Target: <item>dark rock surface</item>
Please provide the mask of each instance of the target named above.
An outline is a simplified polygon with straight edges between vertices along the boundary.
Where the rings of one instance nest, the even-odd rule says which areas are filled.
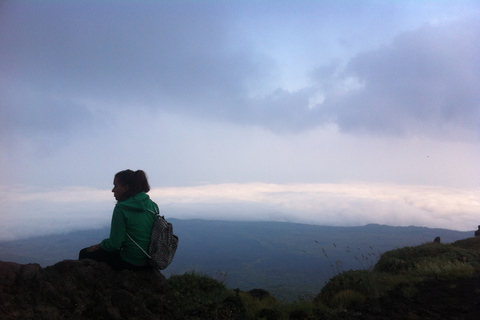
[[[160,272],[152,270],[138,271],[114,271],[105,264],[89,260],[65,260],[44,269],[37,264],[21,264],[0,261],[0,320],[19,319],[115,319],[167,319],[171,320],[198,319],[214,319],[243,320],[248,318],[245,307],[239,297],[240,290],[234,291],[227,295],[222,290],[218,291],[213,279],[207,281],[201,277],[191,276],[181,278],[182,286],[176,291]],[[309,315],[303,310],[292,310],[288,315],[289,319],[400,319],[469,319],[480,319],[480,276],[466,279],[425,281],[416,286],[415,290],[408,299],[401,288],[377,299],[368,299],[363,303],[354,305],[334,314],[319,307],[315,315]],[[273,307],[261,310],[255,315],[259,319],[281,319],[279,308]],[[258,289],[247,293],[260,302],[275,299],[266,290]]]
[[[0,319],[125,319],[175,319],[174,311],[169,308],[169,289],[165,278],[159,271],[149,270],[135,272],[126,270],[119,272],[115,272],[105,264],[89,260],[66,260],[49,267],[43,268],[36,264],[21,264],[0,261]]]

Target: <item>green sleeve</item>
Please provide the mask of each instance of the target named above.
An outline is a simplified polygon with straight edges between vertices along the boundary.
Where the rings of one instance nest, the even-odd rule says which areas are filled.
[[[126,227],[124,218],[122,213],[120,209],[116,206],[113,213],[112,218],[111,224],[110,237],[102,241],[101,244],[102,249],[110,252],[115,251],[120,249],[126,237]]]

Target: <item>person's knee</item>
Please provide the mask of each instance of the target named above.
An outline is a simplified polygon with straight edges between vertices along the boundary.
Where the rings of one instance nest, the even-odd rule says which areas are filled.
[[[79,260],[88,258],[88,253],[87,248],[83,248],[85,249],[80,250],[79,255]]]

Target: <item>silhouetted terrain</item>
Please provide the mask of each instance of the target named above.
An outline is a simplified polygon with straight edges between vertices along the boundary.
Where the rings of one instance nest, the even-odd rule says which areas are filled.
[[[434,229],[418,227],[394,227],[379,225],[370,225],[359,227],[332,227],[276,222],[241,222],[170,219],[174,226],[174,231],[180,238],[179,250],[172,264],[162,272],[166,277],[192,271],[209,275],[226,283],[228,287],[249,290],[255,288],[265,288],[281,299],[295,299],[304,294],[313,295],[331,278],[340,272],[352,269],[366,270],[372,268],[381,253],[400,247],[417,245],[433,241],[438,235],[443,243],[448,243],[473,236],[473,232],[464,232],[442,229]],[[75,232],[0,243],[0,260],[21,263],[37,263],[44,267],[66,259],[77,259],[79,249],[99,242],[108,235],[108,229]]]
[[[36,264],[22,264],[0,261],[0,319],[113,319],[159,319],[186,320],[191,319],[244,320],[269,319],[273,320],[354,319],[363,320],[386,319],[456,319],[475,320],[480,318],[480,237],[474,237],[448,244],[428,243],[413,247],[405,247],[386,252],[372,270],[345,271],[335,276],[311,299],[286,303],[280,302],[267,291],[260,288],[249,291],[227,289],[222,282],[203,275],[192,273],[171,276],[168,280],[159,272],[151,269],[135,272],[126,270],[114,271],[105,264],[89,260],[65,260],[44,268]]]

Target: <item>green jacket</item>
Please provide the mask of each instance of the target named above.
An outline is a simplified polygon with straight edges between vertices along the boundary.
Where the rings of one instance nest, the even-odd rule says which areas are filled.
[[[158,206],[150,198],[146,193],[142,192],[124,201],[117,203],[114,209],[111,224],[110,238],[101,241],[101,247],[105,250],[110,252],[120,250],[120,256],[126,261],[135,265],[143,265],[148,262],[148,258],[133,242],[126,234],[127,232],[148,254],[151,233],[154,221],[156,216],[148,211],[147,208],[158,213]]]

